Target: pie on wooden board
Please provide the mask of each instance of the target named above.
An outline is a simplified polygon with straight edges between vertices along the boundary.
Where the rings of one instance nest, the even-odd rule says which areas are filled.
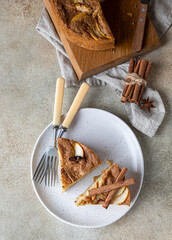
[[[64,33],[65,37],[70,41],[74,43],[79,46],[89,49],[94,50],[105,50],[114,48],[115,39],[107,22],[104,16],[99,0],[43,0],[46,7],[53,21],[55,26],[57,26],[58,30]]]

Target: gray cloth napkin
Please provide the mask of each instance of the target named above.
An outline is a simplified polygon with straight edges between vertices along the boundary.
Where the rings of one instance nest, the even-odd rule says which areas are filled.
[[[153,136],[162,122],[165,115],[165,110],[164,105],[160,96],[158,92],[147,87],[144,92],[143,98],[147,98],[149,96],[150,99],[155,101],[156,108],[152,109],[150,113],[140,109],[136,104],[132,103],[125,103],[125,108],[129,119],[132,125],[140,131],[145,134],[151,137]],[[45,8],[44,8],[40,19],[36,27],[37,31],[49,41],[56,49],[58,59],[61,71],[61,75],[65,78],[66,82],[66,87],[75,86],[79,86],[83,81],[78,81],[76,74],[72,66],[68,56],[59,38],[58,34],[50,17],[48,13]],[[108,84],[113,87],[116,93],[121,97],[124,84],[120,79],[125,79],[128,70],[129,62],[122,64],[95,75],[85,80],[83,80],[93,86],[102,86]],[[154,25],[155,26],[159,36],[161,38],[171,25],[172,21],[172,0],[154,0],[149,8],[149,14]]]

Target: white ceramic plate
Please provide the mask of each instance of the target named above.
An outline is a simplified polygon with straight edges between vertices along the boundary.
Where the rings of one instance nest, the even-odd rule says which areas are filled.
[[[45,187],[43,183],[42,185],[37,184],[32,180],[34,189],[40,201],[47,210],[53,215],[64,222],[75,226],[91,228],[96,228],[108,225],[116,221],[126,214],[131,209],[139,194],[142,185],[144,172],[144,162],[141,148],[136,137],[129,127],[118,117],[108,112],[97,109],[87,108],[79,110],[67,132],[65,133],[63,137],[69,138],[83,143],[90,147],[99,157],[104,163],[102,164],[63,194],[61,192],[61,185],[59,179],[59,177],[55,187]],[[127,167],[128,171],[126,175],[127,178],[134,177],[136,183],[130,187],[131,197],[131,207],[110,205],[108,209],[104,209],[101,205],[97,206],[83,206],[77,207],[74,202],[75,198],[80,194],[84,192],[87,187],[93,182],[93,176],[100,174],[102,170],[108,166],[105,160],[110,160],[117,163],[121,167]],[[31,178],[36,167],[47,146],[51,146],[53,139],[53,135],[52,124],[49,124],[39,137],[34,148],[31,161]]]

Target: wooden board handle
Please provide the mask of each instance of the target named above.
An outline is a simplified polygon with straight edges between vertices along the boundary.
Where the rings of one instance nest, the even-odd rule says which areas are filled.
[[[90,85],[86,83],[82,83],[82,84],[79,90],[78,91],[76,96],[68,112],[66,117],[63,122],[62,125],[63,128],[68,128],[70,125],[80,106],[88,91],[90,87]]]
[[[55,126],[59,126],[60,124],[61,118],[62,106],[64,93],[65,79],[60,77],[60,78],[57,79],[56,87],[55,100],[54,107],[53,124]]]
[[[143,39],[145,26],[147,13],[148,5],[146,4],[141,4],[140,14],[139,12],[139,14],[137,23],[134,37],[132,45],[132,48],[133,52],[139,52],[142,48]]]

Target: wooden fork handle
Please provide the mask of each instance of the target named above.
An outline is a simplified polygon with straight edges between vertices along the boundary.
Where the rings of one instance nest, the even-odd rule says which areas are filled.
[[[88,91],[90,87],[90,85],[86,83],[82,83],[82,84],[79,90],[78,91],[76,96],[66,116],[66,117],[63,122],[62,125],[63,128],[68,128],[70,125],[80,106]]]
[[[139,14],[137,23],[134,37],[132,45],[132,48],[133,52],[139,52],[142,48],[143,39],[145,26],[147,13],[148,5],[149,4],[141,4],[140,12]]]
[[[61,118],[62,106],[64,93],[65,79],[60,77],[60,78],[57,79],[56,88],[55,98],[54,109],[53,122],[53,126],[55,127],[60,125]]]

